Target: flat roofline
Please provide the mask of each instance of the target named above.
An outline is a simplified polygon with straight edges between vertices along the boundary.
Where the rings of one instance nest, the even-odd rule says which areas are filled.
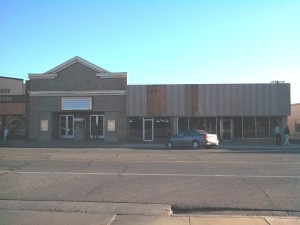
[[[18,78],[8,77],[4,76],[0,76],[0,78],[12,79],[17,80],[22,80],[23,81],[25,79]]]

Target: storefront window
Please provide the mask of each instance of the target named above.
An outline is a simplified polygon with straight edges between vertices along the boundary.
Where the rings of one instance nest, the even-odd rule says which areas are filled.
[[[300,121],[295,121],[295,131],[296,133],[300,133]]]
[[[242,123],[242,119],[241,117],[237,117],[233,119],[234,123],[233,121],[234,127],[234,138],[242,138],[242,129],[243,125]]]
[[[8,127],[9,131],[10,137],[12,140],[17,139],[21,139],[25,138],[25,130],[26,128],[25,123],[26,117],[24,116],[6,116],[6,126]]]
[[[157,138],[167,138],[171,136],[171,118],[169,117],[155,117],[154,120],[154,137]]]
[[[142,139],[143,137],[143,121],[142,117],[129,117],[128,124],[128,138],[131,139]]]
[[[201,130],[205,130],[205,122],[203,117],[190,117],[189,120],[189,128],[192,129]]]
[[[257,138],[269,138],[269,118],[267,117],[257,117],[256,120],[256,126],[257,134]]]
[[[277,125],[279,125],[280,128],[283,129],[281,125],[281,118],[277,117],[270,117],[270,136],[271,138],[275,138],[275,134],[274,130]]]
[[[248,118],[243,118],[243,138],[254,138],[256,137],[255,132],[255,119],[254,117]]]
[[[216,118],[217,117],[207,117],[206,120],[206,124],[205,122],[206,126],[206,132],[215,134],[217,133]]]
[[[188,121],[189,121],[188,117],[179,117],[178,120],[178,133],[179,131],[188,130]]]

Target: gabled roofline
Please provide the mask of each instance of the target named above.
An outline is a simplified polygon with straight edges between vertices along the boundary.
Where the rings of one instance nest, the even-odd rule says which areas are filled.
[[[44,73],[45,74],[55,74],[60,71],[73,64],[78,62],[98,72],[99,73],[110,73],[110,72],[88,61],[78,56],[76,56],[59,65]]]

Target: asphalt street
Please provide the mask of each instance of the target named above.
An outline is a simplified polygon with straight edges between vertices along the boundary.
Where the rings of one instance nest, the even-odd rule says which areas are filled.
[[[0,200],[83,202],[169,204],[175,212],[222,211],[233,211],[300,212],[300,152],[280,150],[272,151],[239,151],[222,149],[200,150],[163,150],[116,148],[77,149],[17,148],[0,148]]]

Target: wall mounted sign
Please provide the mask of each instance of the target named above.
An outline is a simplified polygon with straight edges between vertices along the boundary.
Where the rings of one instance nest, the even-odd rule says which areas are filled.
[[[92,108],[92,98],[90,97],[62,97],[62,110],[91,110]]]

